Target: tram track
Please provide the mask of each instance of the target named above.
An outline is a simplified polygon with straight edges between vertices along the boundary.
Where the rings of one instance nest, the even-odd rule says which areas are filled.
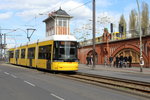
[[[59,74],[59,76],[72,79],[75,80],[76,80],[90,84],[97,85],[97,86],[101,86],[109,88],[114,89],[125,92],[131,93],[137,95],[139,95],[150,98],[150,83],[146,82],[138,81],[133,80],[125,79],[118,78],[105,76],[97,75],[82,73],[79,72],[75,74],[65,74],[63,73]]]

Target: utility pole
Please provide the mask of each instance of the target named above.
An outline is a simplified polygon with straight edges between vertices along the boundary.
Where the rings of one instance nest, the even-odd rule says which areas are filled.
[[[93,64],[92,68],[94,71],[95,65],[95,0],[93,0]]]
[[[1,27],[0,28],[0,61],[2,58],[2,38]]]
[[[4,33],[3,34],[2,30],[6,31],[11,30],[11,32],[12,32],[17,30],[13,29],[2,29],[0,26],[0,59],[2,60],[4,56],[4,60],[6,57],[6,44],[7,46],[6,41],[6,34],[9,33],[10,33],[10,32]]]
[[[4,52],[4,57],[6,60],[6,44],[7,46],[6,41],[6,34],[4,34],[4,48],[3,46]]]
[[[136,0],[138,8],[138,25],[140,36],[140,72],[143,72],[143,67],[142,69],[143,65],[143,61],[144,62],[142,54],[142,38],[141,25],[141,16],[139,4],[138,0]]]

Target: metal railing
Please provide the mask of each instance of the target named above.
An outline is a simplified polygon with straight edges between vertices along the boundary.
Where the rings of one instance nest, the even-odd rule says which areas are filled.
[[[139,38],[140,35],[136,35],[134,36],[128,36],[124,38],[122,37],[116,38],[114,37],[109,40],[109,42],[117,41],[121,41],[129,39]],[[84,47],[85,46],[92,45],[92,39],[88,39],[90,40],[87,40],[79,42],[79,47]],[[107,41],[103,41],[103,39],[101,35],[100,37],[96,37],[95,40],[96,45],[97,44],[104,43]],[[145,37],[150,36],[150,27],[149,27],[147,32],[149,33],[146,35],[142,35],[142,37]],[[128,32],[127,34],[129,34]]]

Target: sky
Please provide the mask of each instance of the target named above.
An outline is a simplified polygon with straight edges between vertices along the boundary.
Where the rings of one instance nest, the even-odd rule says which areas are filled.
[[[42,21],[47,18],[47,14],[53,11],[57,11],[60,7],[64,10],[71,16],[73,16],[70,23],[71,30],[71,34],[75,35],[77,39],[81,41],[85,39],[90,39],[92,34],[91,29],[90,31],[91,26],[92,12],[92,0],[0,0],[0,23],[1,33],[6,33],[7,35],[7,47],[12,47],[16,45],[18,45],[22,43],[26,43],[28,40],[27,41],[26,29],[31,28],[36,30],[32,36],[30,41],[36,41],[34,40],[45,38],[45,23]],[[103,28],[106,27],[109,29],[110,23],[114,23],[114,31],[118,31],[117,25],[119,21],[120,16],[123,14],[125,17],[127,24],[129,21],[129,16],[130,12],[133,8],[137,10],[137,5],[136,0],[95,0],[96,2],[96,32],[96,36],[101,36],[103,32]],[[143,1],[150,5],[150,0],[138,0],[140,5],[140,9],[141,9],[141,5]],[[10,30],[3,30],[5,29],[12,29]],[[31,31],[28,33],[30,34],[33,32]],[[86,29],[89,28],[89,30]],[[44,14],[42,15],[39,14]]]

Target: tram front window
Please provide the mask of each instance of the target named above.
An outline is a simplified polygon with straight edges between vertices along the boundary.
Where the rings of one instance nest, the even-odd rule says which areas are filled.
[[[77,59],[77,42],[71,42],[67,41],[69,42],[61,41],[57,41],[56,43],[55,41],[54,55],[54,60],[58,60],[71,61],[69,60],[73,61]]]

